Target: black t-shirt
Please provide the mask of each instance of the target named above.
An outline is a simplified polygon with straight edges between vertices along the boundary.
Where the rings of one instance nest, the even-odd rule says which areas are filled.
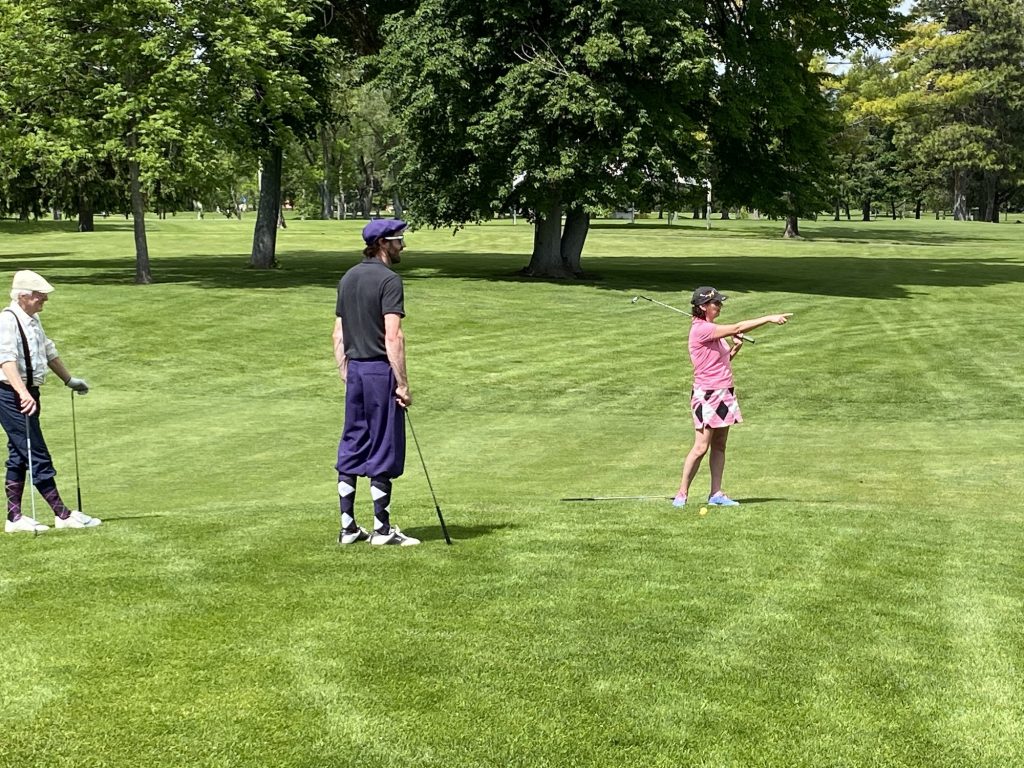
[[[384,314],[396,314],[404,318],[404,293],[401,277],[377,259],[367,259],[348,270],[339,282],[336,314],[342,321],[346,357],[357,360],[386,356]]]

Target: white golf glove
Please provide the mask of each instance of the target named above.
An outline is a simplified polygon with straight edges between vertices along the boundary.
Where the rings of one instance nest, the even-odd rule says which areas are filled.
[[[85,380],[71,376],[66,383],[66,386],[72,389],[83,396],[88,393],[89,387]]]

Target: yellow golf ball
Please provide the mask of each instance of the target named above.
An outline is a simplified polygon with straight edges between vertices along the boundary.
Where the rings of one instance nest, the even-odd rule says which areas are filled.
[[[707,507],[701,507],[699,511],[700,516],[704,516],[706,515],[708,511]]]

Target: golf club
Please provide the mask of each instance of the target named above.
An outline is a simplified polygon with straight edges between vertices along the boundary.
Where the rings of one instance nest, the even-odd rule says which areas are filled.
[[[434,503],[435,508],[446,543],[450,546],[452,543],[447,530],[443,516],[426,467],[422,452],[415,433],[408,409],[405,410],[406,418],[417,449]]]
[[[631,300],[631,304],[635,304],[641,299],[661,306],[681,314],[690,316],[691,313],[685,311],[664,303],[639,294]],[[756,340],[744,334],[736,334],[735,336],[743,341],[755,344]]]
[[[75,396],[76,392],[72,389],[71,394],[71,406],[73,429],[73,440],[75,463],[77,500],[77,510],[84,512],[81,493],[77,437],[77,429],[75,411]]]
[[[27,446],[28,468],[28,477],[30,501],[33,522],[33,537],[37,536],[36,524],[37,522],[35,504],[34,481],[34,477],[32,459],[32,449],[29,414],[25,414],[24,417]]]
[[[665,500],[673,498],[669,496],[653,495],[638,495],[636,496],[594,496],[561,498],[560,501],[565,502],[602,501],[619,500]]]

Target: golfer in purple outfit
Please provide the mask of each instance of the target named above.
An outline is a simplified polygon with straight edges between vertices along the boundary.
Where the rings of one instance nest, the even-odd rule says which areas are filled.
[[[405,316],[402,279],[390,268],[401,261],[406,223],[396,219],[370,221],[361,232],[366,246],[363,261],[348,270],[339,282],[333,343],[339,374],[346,387],[344,426],[338,450],[337,472],[341,522],[339,544],[350,544],[368,540],[371,545],[412,546],[421,543],[390,523],[391,482],[403,473],[405,457],[405,408],[411,404],[401,320]],[[374,509],[374,522],[372,534],[356,524],[354,507],[357,477],[369,477]]]

